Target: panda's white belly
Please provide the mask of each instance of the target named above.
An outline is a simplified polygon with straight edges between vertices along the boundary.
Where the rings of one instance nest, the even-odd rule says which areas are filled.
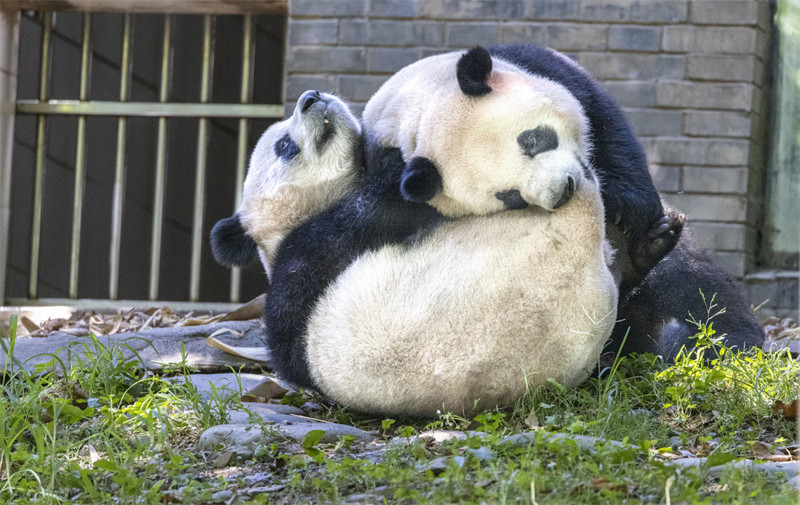
[[[602,204],[596,187],[587,182],[565,206],[553,213],[530,209],[501,212],[489,216],[465,218],[445,224],[413,246],[390,246],[358,258],[326,291],[309,320],[307,339],[307,356],[311,374],[322,392],[336,401],[356,409],[390,414],[431,415],[442,409],[465,413],[477,408],[512,405],[526,391],[526,385],[544,384],[549,377],[567,385],[576,385],[587,377],[615,323],[617,288],[606,263]]]

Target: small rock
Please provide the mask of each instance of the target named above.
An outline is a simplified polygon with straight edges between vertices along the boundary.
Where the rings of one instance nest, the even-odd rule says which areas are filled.
[[[579,448],[588,452],[595,453],[596,449],[595,445],[599,442],[605,444],[610,444],[619,448],[636,447],[632,445],[627,446],[619,441],[602,439],[583,435],[577,435],[554,432],[524,432],[508,436],[503,438],[499,443],[508,443],[520,446],[527,446],[534,442],[538,433],[542,433],[541,437],[543,441],[551,442],[559,440],[573,440]]]
[[[211,451],[230,451],[242,458],[248,458],[252,456],[256,448],[260,444],[267,444],[273,441],[275,437],[265,436],[260,427],[256,426],[248,426],[229,424],[212,427],[206,430],[200,437],[198,442],[200,447],[204,450]]]
[[[265,403],[249,403],[245,402],[245,407],[254,412],[275,414],[296,415],[304,415],[307,413],[300,408],[289,405]]]
[[[341,436],[352,435],[356,441],[369,442],[377,438],[361,430],[351,426],[333,423],[325,423],[305,422],[307,423],[277,425],[276,427],[282,435],[293,440],[300,442],[307,433],[313,430],[321,430],[326,433],[321,440],[322,443],[336,443]]]
[[[226,502],[230,501],[233,496],[233,492],[228,490],[222,490],[212,494],[210,498],[210,501],[215,503]]]
[[[282,414],[266,411],[261,411],[254,409],[250,409],[256,417],[260,418],[262,422],[278,424],[288,424],[313,423],[317,421],[293,415]],[[250,415],[247,411],[238,410],[228,412],[228,424],[240,424],[244,425],[252,423]]]
[[[230,373],[219,373],[217,374],[192,374],[188,377],[203,399],[207,401],[211,399],[213,391],[212,384],[219,395],[240,395],[242,390],[246,390],[257,385],[262,382],[265,377],[265,375],[244,373],[240,374]],[[165,379],[182,384],[185,381],[184,376],[176,376]],[[241,383],[241,391],[238,384]]]
[[[800,490],[800,476],[796,476],[792,478],[787,482],[787,483],[790,488],[791,489],[796,491]]]

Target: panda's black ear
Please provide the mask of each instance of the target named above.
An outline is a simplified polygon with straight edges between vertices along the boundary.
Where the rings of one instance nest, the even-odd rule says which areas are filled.
[[[436,195],[436,193],[442,189],[442,180],[438,170],[430,159],[423,157],[414,157],[406,165],[402,172],[400,189],[403,196],[406,200],[413,202],[423,203],[428,201]]]
[[[227,266],[246,266],[255,261],[258,257],[257,245],[253,239],[244,232],[238,213],[233,216],[218,221],[212,229],[210,238],[213,256],[218,263]]]
[[[476,46],[463,55],[459,60],[457,64],[457,78],[462,92],[469,96],[478,97],[490,93],[492,89],[487,82],[492,70],[492,60],[488,51],[484,48],[480,46]]]

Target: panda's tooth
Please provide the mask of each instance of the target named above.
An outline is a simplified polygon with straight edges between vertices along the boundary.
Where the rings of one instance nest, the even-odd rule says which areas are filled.
[[[326,117],[324,120],[324,124],[329,124],[329,121]]]

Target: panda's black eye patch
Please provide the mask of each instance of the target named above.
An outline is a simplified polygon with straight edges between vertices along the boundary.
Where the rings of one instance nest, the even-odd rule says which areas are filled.
[[[275,155],[285,160],[283,161],[288,161],[295,157],[300,151],[300,149],[296,142],[292,139],[288,133],[283,136],[275,143],[274,148]]]
[[[533,129],[524,131],[518,136],[517,141],[526,156],[533,157],[540,153],[552,150],[557,148],[559,144],[558,136],[556,132],[552,127],[546,125],[542,125]]]

